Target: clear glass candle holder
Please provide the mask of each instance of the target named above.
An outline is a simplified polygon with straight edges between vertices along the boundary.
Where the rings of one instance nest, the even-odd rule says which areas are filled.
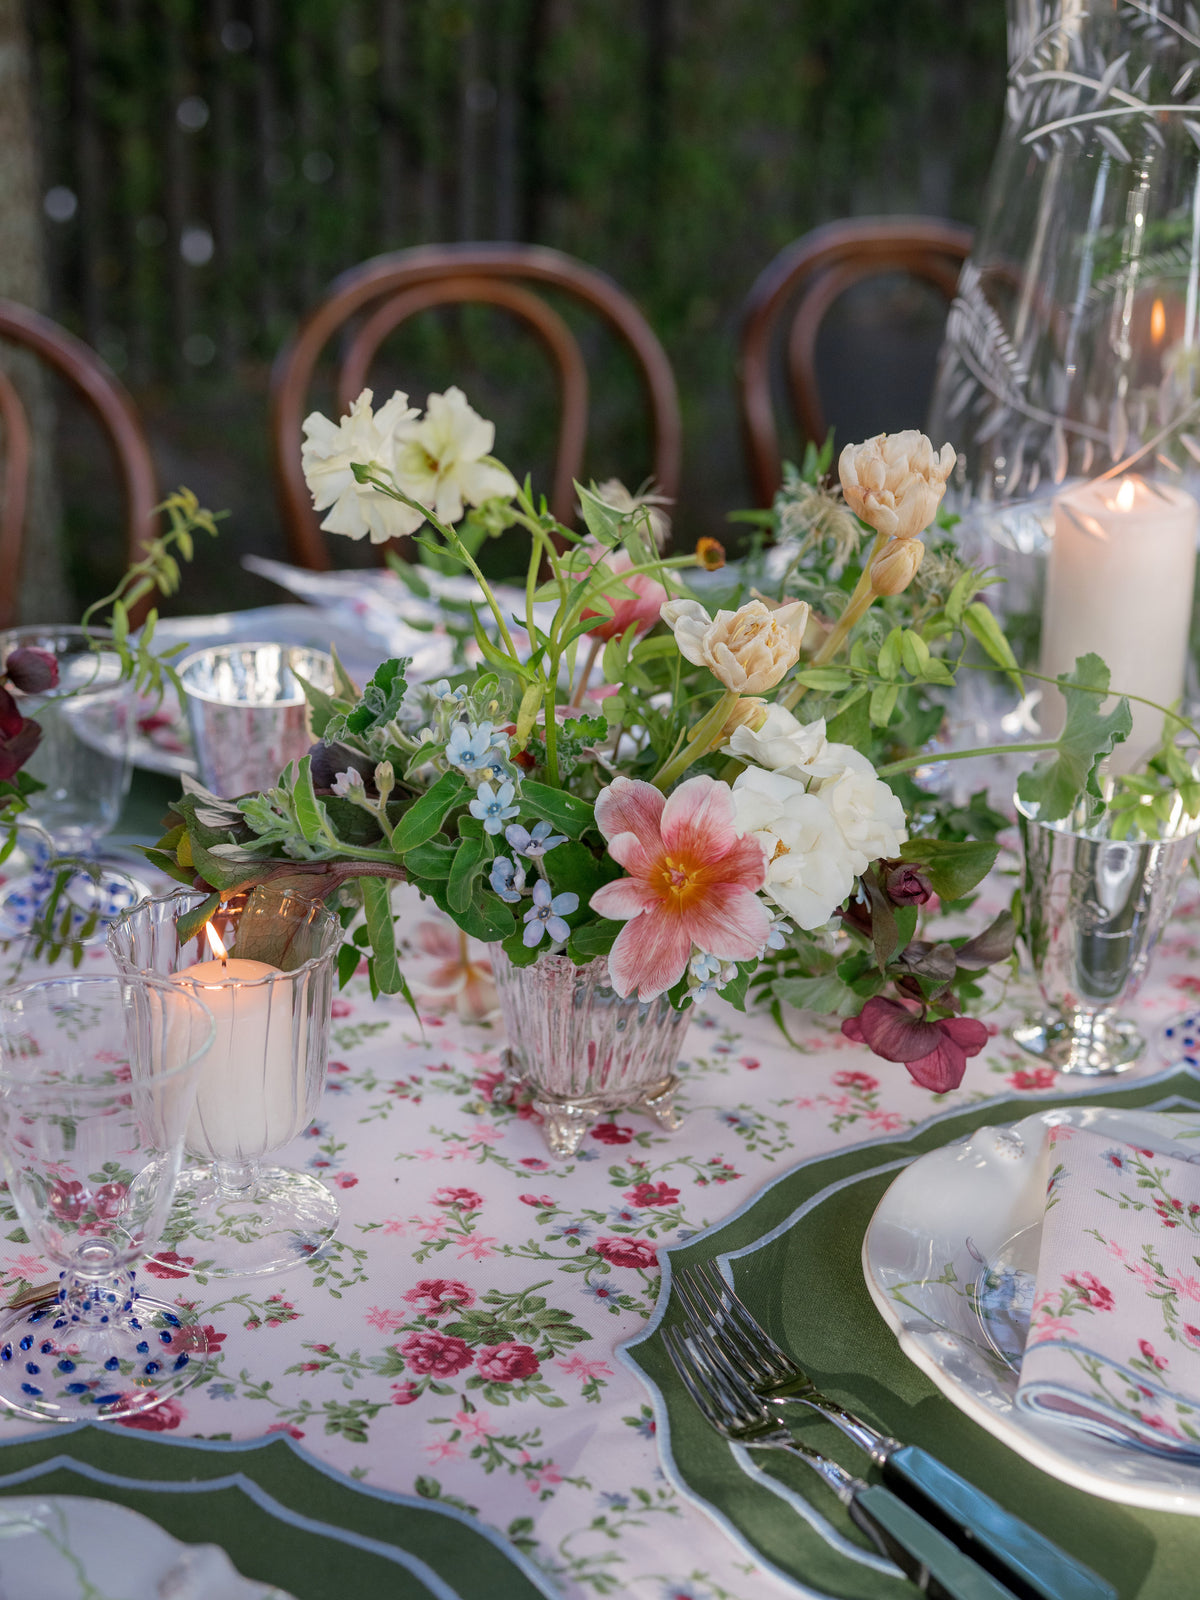
[[[16,1215],[28,1235],[30,1249],[58,1271],[57,1281],[37,1284],[0,1312],[0,1404],[29,1418],[70,1422],[133,1417],[154,1408],[202,1375],[209,1344],[194,1315],[142,1291],[133,1267],[156,1247],[166,1225],[201,1063],[215,1036],[213,1016],[189,990],[156,976],[47,977],[0,991],[0,1165]]]
[[[121,972],[169,975],[198,995],[214,1014],[217,1038],[203,1068],[185,1142],[188,1160],[177,1183],[175,1203],[163,1233],[163,1266],[209,1277],[273,1273],[298,1264],[332,1238],[338,1219],[337,1201],[315,1176],[265,1160],[291,1142],[313,1119],[324,1087],[336,959],[342,935],[338,919],[322,905],[267,885],[229,896],[209,924],[227,955],[214,955],[205,929],[185,941],[179,938],[179,919],[206,897],[188,888],[142,901],[109,929],[108,946]]]

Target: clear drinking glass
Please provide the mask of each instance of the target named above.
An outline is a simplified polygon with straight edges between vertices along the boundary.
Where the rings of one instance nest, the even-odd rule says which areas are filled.
[[[339,1215],[336,1199],[317,1177],[286,1167],[264,1164],[264,1158],[291,1142],[313,1120],[324,1085],[340,923],[324,906],[266,884],[228,897],[209,924],[228,953],[227,965],[213,955],[204,932],[180,942],[178,920],[206,896],[187,888],[146,900],[120,917],[108,931],[108,946],[120,972],[170,974],[191,987],[216,1015],[216,1041],[204,1064],[185,1142],[189,1158],[177,1184],[175,1204],[162,1236],[171,1266],[188,1265],[207,1276],[273,1273],[301,1263],[333,1235]]]
[[[0,1161],[13,1206],[34,1250],[59,1269],[59,1283],[0,1314],[0,1403],[27,1417],[60,1421],[126,1417],[154,1408],[200,1375],[208,1349],[203,1331],[177,1307],[140,1292],[133,1264],[156,1245],[166,1220],[202,1058],[214,1039],[214,1020],[202,1002],[181,986],[157,977],[50,977],[0,991]]]
[[[123,678],[119,656],[103,643],[112,636],[100,628],[85,632],[75,626],[38,626],[0,631],[0,662],[16,649],[34,647],[52,654],[58,663],[58,684],[42,694],[25,694],[11,690],[22,714],[41,725],[41,741],[24,769],[46,787],[30,796],[28,816],[34,827],[21,830],[32,870],[8,882],[0,895],[0,937],[13,938],[41,928],[55,893],[61,908],[71,908],[63,930],[80,930],[90,918],[103,923],[149,892],[148,887],[122,867],[98,859],[99,841],[114,828],[130,785],[130,749],[137,716],[132,681]]]
[[[189,654],[179,664],[179,674],[185,690],[187,711],[201,780],[214,793],[226,799],[271,787],[289,762],[296,763],[307,753],[313,741],[305,695],[295,673],[322,690],[333,690],[333,661],[329,654],[312,648],[268,643],[238,643],[211,647]]]

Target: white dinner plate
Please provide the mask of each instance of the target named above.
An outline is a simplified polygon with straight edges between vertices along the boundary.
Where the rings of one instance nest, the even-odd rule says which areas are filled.
[[[953,1403],[1017,1453],[1052,1476],[1101,1497],[1141,1507],[1200,1515],[1200,1466],[1112,1443],[1078,1427],[1016,1409],[1017,1374],[1027,1332],[1045,1197],[1045,1130],[1063,1122],[1200,1163],[1200,1114],[1084,1107],[1053,1109],[1032,1115],[1008,1128],[982,1127],[966,1140],[925,1154],[901,1172],[880,1202],[865,1235],[862,1256],[867,1287],[878,1310],[897,1335],[902,1350]]]
[[[47,1495],[0,1498],[0,1595],[41,1600],[118,1600],[280,1600],[291,1600],[282,1589],[240,1576],[223,1550],[212,1544],[191,1545],[177,1540],[150,1519],[118,1503],[84,1497]]]

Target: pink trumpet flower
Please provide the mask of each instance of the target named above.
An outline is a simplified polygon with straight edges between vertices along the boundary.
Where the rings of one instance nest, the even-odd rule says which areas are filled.
[[[626,921],[608,957],[612,985],[617,994],[649,1001],[669,989],[685,974],[694,946],[724,961],[752,960],[764,946],[770,931],[770,915],[755,893],[764,883],[766,867],[763,850],[754,838],[738,835],[730,787],[706,775],[684,781],[667,799],[650,783],[619,777],[600,793],[595,806],[595,822],[608,843],[609,853],[629,875],[600,887],[591,898],[590,907],[604,916]]]
[[[624,586],[630,593],[615,593],[607,598],[613,615],[601,617],[588,633],[606,641],[623,634],[634,625],[639,635],[649,630],[658,622],[662,605],[669,597],[665,588],[647,573],[637,573],[624,580]],[[597,556],[615,577],[621,577],[634,564],[626,551],[597,550]],[[589,607],[582,612],[583,619],[601,615]]]

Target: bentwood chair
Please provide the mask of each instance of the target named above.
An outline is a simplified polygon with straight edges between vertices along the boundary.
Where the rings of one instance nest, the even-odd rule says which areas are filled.
[[[112,449],[126,505],[128,560],[139,559],[145,542],[154,537],[154,510],[159,498],[149,445],[131,397],[106,363],[88,346],[51,320],[16,302],[0,299],[0,342],[25,348],[66,381],[98,419]],[[9,627],[15,620],[33,441],[26,407],[12,378],[0,368],[0,442],[4,460],[3,499],[0,503],[0,627]],[[151,602],[149,597],[131,610],[131,621],[139,624]]]
[[[326,345],[338,334],[336,393],[341,412],[361,390],[380,345],[402,324],[423,311],[450,304],[485,303],[508,314],[536,334],[557,373],[560,420],[550,505],[554,515],[569,526],[575,515],[573,480],[582,480],[588,424],[588,374],[579,342],[563,317],[539,292],[547,290],[575,302],[608,326],[634,358],[647,403],[653,443],[651,470],[657,491],[671,499],[677,493],[681,454],[681,423],[676,386],[670,363],[656,335],[635,303],[605,274],[561,252],[528,245],[470,243],[422,247],[381,255],[342,274],[277,359],[272,377],[271,422],[273,459],[281,508],[295,561],[318,571],[330,567],[328,551],[301,470],[301,427],[318,361]]]
[[[785,347],[789,395],[801,437],[822,443],[828,428],[817,373],[817,338],[824,319],[843,294],[868,278],[901,275],[929,284],[949,302],[953,298],[961,265],[969,254],[973,236],[969,227],[923,217],[870,217],[831,223],[809,232],[780,252],[755,280],[743,307],[738,370],[739,405],[750,473],[758,503],[769,506],[781,480],[779,435],[772,392],[773,357],[779,345]]]

